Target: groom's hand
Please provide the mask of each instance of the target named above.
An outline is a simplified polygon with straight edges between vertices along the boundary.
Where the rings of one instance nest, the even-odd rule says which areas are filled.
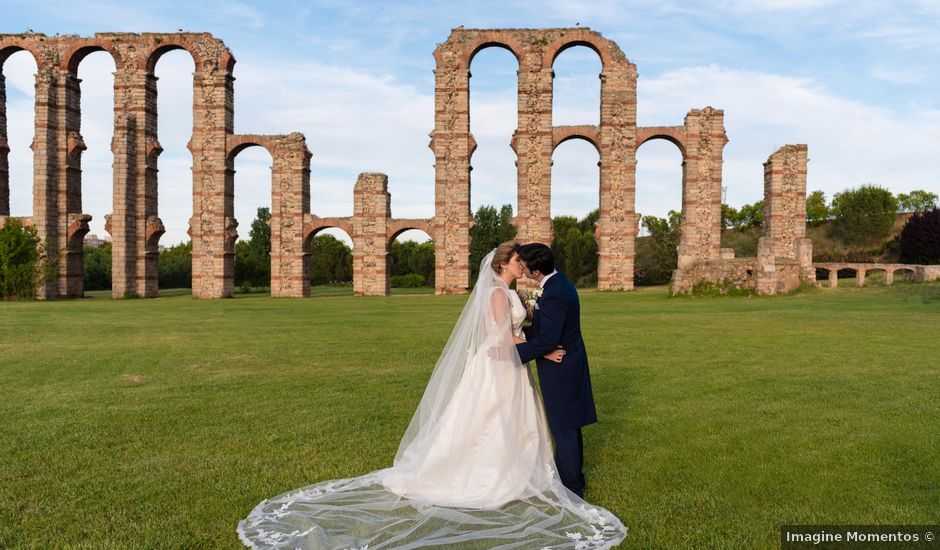
[[[554,351],[544,356],[544,358],[550,361],[557,363],[561,363],[566,353],[563,348],[559,344]]]

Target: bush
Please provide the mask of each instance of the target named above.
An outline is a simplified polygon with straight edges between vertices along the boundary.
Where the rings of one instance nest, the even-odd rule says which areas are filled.
[[[394,288],[422,288],[425,284],[425,279],[422,275],[415,273],[409,273],[411,274],[393,276],[391,279],[391,286]]]
[[[935,209],[922,213],[918,213],[911,217],[900,233],[899,239],[899,249],[901,260],[908,263],[927,264],[940,264],[940,209]]]
[[[112,243],[105,243],[98,247],[84,247],[84,289],[87,291],[102,290],[108,290],[112,288]]]
[[[833,227],[833,235],[841,239],[846,243],[875,243],[884,239],[888,236],[897,218],[898,202],[891,192],[878,186],[867,185],[836,194],[833,199],[831,210],[834,220]]]
[[[35,299],[38,289],[46,282],[54,279],[56,270],[55,260],[46,257],[46,248],[41,241],[35,228],[24,226],[18,219],[9,218],[0,232],[0,299]]]
[[[188,241],[165,249],[158,254],[158,288],[192,288],[192,242]]]

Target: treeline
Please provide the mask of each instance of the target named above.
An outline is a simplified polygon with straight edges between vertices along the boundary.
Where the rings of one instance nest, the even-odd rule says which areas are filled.
[[[933,227],[938,201],[936,194],[921,190],[895,196],[890,191],[876,186],[868,185],[835,194],[829,202],[822,191],[814,191],[806,198],[806,215],[817,261],[836,260],[871,261],[897,260],[914,263],[940,263],[940,253],[934,252],[939,234]],[[590,287],[597,284],[598,247],[594,234],[599,211],[594,210],[582,218],[558,215],[552,219],[554,239],[551,245],[556,257],[556,264],[577,286]],[[636,240],[634,281],[638,285],[667,284],[676,266],[681,214],[671,210],[666,217],[642,216],[643,236]],[[235,285],[243,291],[270,287],[270,209],[260,207],[250,227],[248,239],[236,242]],[[396,241],[391,244],[389,266],[393,287],[433,287],[435,283],[435,257],[434,242]],[[474,213],[470,244],[471,282],[476,280],[480,261],[494,246],[516,237],[511,204],[498,208],[483,205]],[[352,285],[352,248],[332,235],[320,234],[311,240],[310,275],[311,285]],[[722,246],[735,249],[737,257],[754,256],[763,226],[763,200],[735,208],[723,203],[721,212]],[[158,256],[160,288],[191,288],[192,245],[188,242],[165,248]],[[106,244],[99,248],[85,248],[85,283],[87,291],[111,288],[111,246]],[[895,227],[899,212],[916,212],[901,232]],[[890,238],[893,229],[898,233],[895,239]]]

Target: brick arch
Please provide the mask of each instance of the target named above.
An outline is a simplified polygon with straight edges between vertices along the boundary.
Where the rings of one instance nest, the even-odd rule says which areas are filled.
[[[393,241],[402,233],[408,230],[419,230],[424,232],[434,241],[434,236],[433,229],[430,220],[396,220],[392,219],[387,226],[387,245],[389,250]]]
[[[0,73],[2,73],[3,66],[8,58],[14,54],[23,51],[30,53],[38,69],[41,65],[41,57],[38,52],[33,49],[29,44],[14,44],[3,45],[3,41],[0,41]]]
[[[684,127],[639,127],[637,130],[636,148],[638,149],[646,142],[658,139],[669,141],[678,147],[685,160],[687,152],[686,139],[686,131]]]
[[[474,57],[481,51],[487,48],[496,47],[508,50],[515,58],[520,69],[524,62],[522,54],[524,50],[523,45],[518,43],[514,38],[505,34],[492,31],[483,31],[477,37],[469,41],[462,47],[459,62],[458,68],[469,71]]]
[[[259,147],[265,149],[273,159],[275,155],[275,142],[273,136],[259,135],[226,135],[226,155],[227,163],[231,164],[239,153],[250,147]]]
[[[611,68],[619,62],[629,63],[615,43],[588,29],[583,28],[566,29],[558,39],[543,48],[543,67],[552,67],[559,54],[568,49],[577,46],[585,46],[596,52],[600,58],[602,70]]]
[[[353,241],[355,246],[355,240],[352,222],[349,218],[316,218],[307,222],[304,227],[303,233],[304,250],[309,251],[310,242],[317,234],[326,229],[335,228],[343,230]]]
[[[574,139],[581,139],[593,145],[597,151],[599,156],[601,151],[600,144],[600,131],[597,126],[589,125],[579,125],[575,126],[557,126],[553,128],[553,137],[552,152],[554,153],[558,146],[567,141]]]
[[[203,64],[202,60],[191,48],[192,46],[182,41],[173,41],[166,43],[162,41],[153,46],[146,54],[140,57],[141,68],[146,70],[149,73],[153,74],[157,63],[162,56],[170,51],[183,50],[190,54],[193,60],[195,72],[198,72]]]
[[[78,42],[64,55],[62,59],[61,68],[66,70],[73,75],[77,75],[80,63],[89,55],[96,52],[101,51],[107,52],[111,57],[115,66],[115,70],[121,70],[124,66],[124,60],[120,54],[113,50],[113,44],[109,41],[89,38]]]

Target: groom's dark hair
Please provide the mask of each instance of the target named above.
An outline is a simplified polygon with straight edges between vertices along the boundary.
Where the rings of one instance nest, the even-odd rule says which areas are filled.
[[[530,271],[538,271],[543,275],[547,275],[551,273],[555,270],[553,253],[549,247],[541,243],[530,243],[521,246],[518,251],[520,258],[525,264]]]

